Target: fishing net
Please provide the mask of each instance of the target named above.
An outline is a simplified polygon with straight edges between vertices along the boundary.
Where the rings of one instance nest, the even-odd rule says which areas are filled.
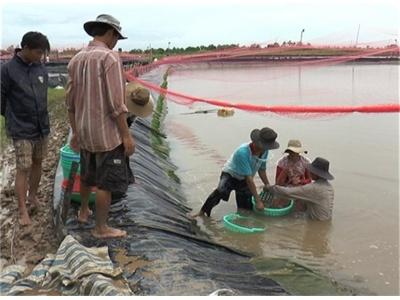
[[[199,97],[160,87],[148,81],[136,77],[155,68],[165,65],[170,67],[168,72],[173,74],[176,67],[199,65],[211,63],[216,65],[229,62],[253,62],[259,60],[269,63],[275,60],[279,62],[276,66],[283,70],[279,76],[283,76],[293,74],[294,69],[299,68],[303,69],[328,67],[350,62],[379,60],[383,57],[398,57],[399,50],[397,46],[382,48],[357,48],[353,47],[341,48],[328,46],[318,47],[292,46],[290,47],[262,48],[258,49],[238,48],[188,55],[178,55],[161,59],[149,65],[136,67],[126,71],[126,76],[129,81],[135,81],[140,83],[150,90],[163,95],[169,100],[181,105],[190,106],[194,104],[206,104],[218,107],[233,108],[249,112],[260,113],[271,112],[277,114],[289,116],[295,115],[308,117],[311,115],[316,117],[354,113],[395,113],[400,112],[400,106],[397,99],[383,100],[377,104],[359,105],[295,105],[282,103],[278,105],[265,105],[255,104],[250,100],[246,103],[240,103],[233,101]],[[271,73],[267,78],[263,77],[262,80],[273,80],[277,78]],[[207,80],[230,80],[212,77]],[[274,65],[268,67],[274,68]]]

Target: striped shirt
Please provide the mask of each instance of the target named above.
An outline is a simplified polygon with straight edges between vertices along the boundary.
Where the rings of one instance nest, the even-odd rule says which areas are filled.
[[[68,65],[69,78],[66,90],[66,105],[69,112],[74,113],[76,128],[81,148],[93,152],[103,152],[113,150],[123,142],[117,126],[116,119],[120,114],[128,112],[125,101],[125,80],[121,62],[117,53],[109,49],[103,42],[97,41],[91,41],[87,47],[83,49],[72,58]]]

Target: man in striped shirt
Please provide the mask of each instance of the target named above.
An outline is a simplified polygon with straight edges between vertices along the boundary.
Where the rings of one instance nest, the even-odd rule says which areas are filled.
[[[120,22],[110,15],[99,15],[95,21],[89,21],[84,24],[84,29],[93,39],[87,47],[83,49],[72,58],[68,66],[69,78],[67,86],[66,102],[72,131],[71,147],[76,151],[80,150],[81,158],[81,207],[79,212],[78,221],[86,223],[91,212],[89,208],[88,201],[92,185],[97,187],[96,198],[96,225],[92,232],[93,236],[99,238],[118,238],[126,236],[126,232],[107,225],[107,221],[112,192],[126,192],[128,185],[128,167],[126,163],[126,157],[132,155],[135,149],[134,141],[129,132],[126,120],[127,107],[125,101],[125,80],[121,62],[117,53],[112,50],[119,39],[126,39],[121,33]]]

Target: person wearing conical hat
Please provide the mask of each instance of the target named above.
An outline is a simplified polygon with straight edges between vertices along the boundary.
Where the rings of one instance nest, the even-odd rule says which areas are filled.
[[[154,106],[154,102],[150,93],[148,89],[144,88],[141,84],[134,82],[129,82],[126,86],[126,102],[130,117],[134,116],[135,117],[139,117],[144,118],[150,116],[153,111]]]
[[[149,117],[152,114],[154,106],[154,102],[149,90],[144,87],[141,84],[134,82],[127,83],[125,88],[126,92],[126,105],[128,110],[127,117],[127,124],[130,128],[138,117],[143,118]],[[134,173],[131,167],[129,157],[126,157],[126,161],[128,176],[128,180],[129,184],[135,183]],[[123,192],[112,192],[112,200],[118,200],[124,197],[125,193]]]
[[[148,90],[138,83],[131,82],[126,85],[126,101],[128,112],[127,117],[127,121],[128,127],[131,127],[137,117],[145,118],[151,115],[153,111],[154,106],[154,102],[150,93]],[[126,160],[128,168],[128,175],[130,184],[135,182],[134,175],[129,162],[129,157],[127,157]]]
[[[334,177],[329,171],[329,161],[318,156],[312,163],[307,165],[307,168],[311,175],[312,182],[301,186],[285,187],[277,185],[269,186],[265,186],[264,189],[273,193],[274,196],[286,199],[301,200],[306,202],[307,206],[306,212],[308,217],[315,220],[326,221],[332,218],[334,195],[334,190],[329,181],[334,179]]]

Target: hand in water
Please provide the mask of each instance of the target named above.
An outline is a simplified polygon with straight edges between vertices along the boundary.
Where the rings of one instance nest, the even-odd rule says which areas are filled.
[[[268,185],[264,185],[263,190],[264,192],[268,192],[271,186],[272,185],[266,184]]]
[[[257,197],[256,202],[256,209],[259,210],[263,210],[265,208],[264,204],[259,197]]]

